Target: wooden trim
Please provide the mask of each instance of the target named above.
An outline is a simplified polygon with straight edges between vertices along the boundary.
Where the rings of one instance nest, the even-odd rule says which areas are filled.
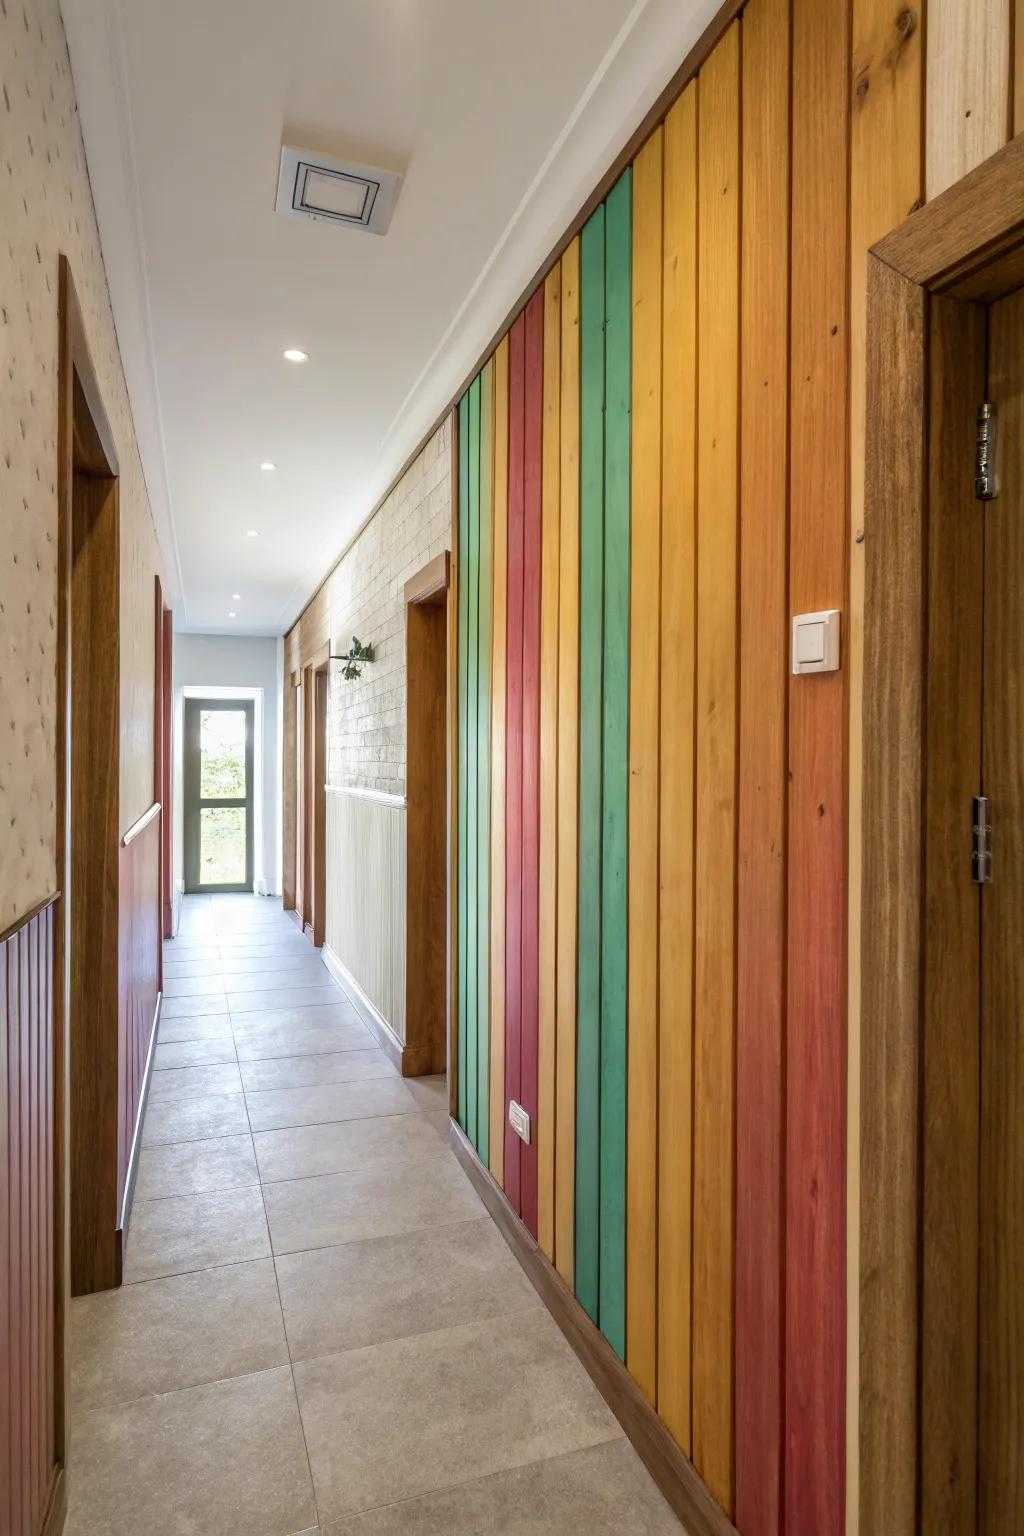
[[[29,925],[40,913],[53,904],[60,898],[61,892],[58,890],[45,897],[6,929],[0,933],[0,946],[5,944],[21,929]]]
[[[629,164],[711,54],[730,24],[741,14],[748,0],[726,0],[683,60],[676,72],[648,111],[530,279],[458,387],[392,479],[388,487],[352,535],[288,629],[288,635],[295,629],[321,590],[369,526],[448,416],[456,417],[456,405],[538,287],[542,283]],[[457,456],[454,460],[453,487],[457,478]]]
[[[380,1013],[348,969],[326,942],[322,948],[322,958],[326,967],[340,987],[344,990],[363,1023],[391,1062],[403,1077],[416,1077],[430,1074],[433,1070],[430,1046],[408,1046],[403,1043],[386,1019]]]
[[[734,1526],[708,1492],[697,1473],[608,1342],[584,1312],[567,1285],[510,1206],[459,1126],[453,1120],[450,1125],[450,1145],[511,1251],[594,1382],[658,1486],[690,1536],[738,1536]]]
[[[137,837],[161,811],[160,802],[154,802],[149,808],[125,833],[122,839],[122,846],[128,847]]]
[[[449,585],[451,557],[450,551],[446,549],[429,562],[405,583],[404,596],[406,605],[426,602],[437,597],[448,590]]]

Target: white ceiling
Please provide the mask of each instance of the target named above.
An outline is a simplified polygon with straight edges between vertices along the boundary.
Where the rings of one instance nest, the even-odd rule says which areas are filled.
[[[310,0],[62,0],[118,334],[144,466],[180,629],[280,634],[289,624],[462,380],[508,309],[715,11],[714,0]],[[405,180],[385,238],[274,213],[281,142],[403,172]],[[290,345],[309,351],[309,363],[289,366],[280,355]]]

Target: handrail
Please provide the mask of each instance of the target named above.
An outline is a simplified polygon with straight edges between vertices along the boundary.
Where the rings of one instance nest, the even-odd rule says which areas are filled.
[[[154,802],[149,808],[128,830],[122,838],[122,846],[127,847],[161,811],[161,806],[159,802]]]

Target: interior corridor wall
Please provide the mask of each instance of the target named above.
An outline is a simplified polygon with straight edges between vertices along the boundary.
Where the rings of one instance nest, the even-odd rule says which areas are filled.
[[[860,702],[862,637],[865,254],[871,243],[1002,145],[1013,126],[1012,4],[985,0],[965,28],[959,0],[907,6],[872,0],[750,0],[524,306],[458,404],[457,1112],[460,1124],[512,1204],[744,1536],[833,1536],[857,1529]],[[831,606],[843,610],[843,666],[837,674],[789,675],[789,615]],[[512,1099],[531,1116],[528,1145],[508,1125]]]

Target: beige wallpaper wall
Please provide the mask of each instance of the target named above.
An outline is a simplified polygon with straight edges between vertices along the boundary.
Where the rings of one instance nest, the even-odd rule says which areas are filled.
[[[56,438],[58,256],[63,252],[71,263],[93,359],[117,444],[121,476],[122,761],[121,826],[125,830],[152,801],[153,579],[159,558],[112,318],[58,0],[0,0],[0,931],[55,888]]]

